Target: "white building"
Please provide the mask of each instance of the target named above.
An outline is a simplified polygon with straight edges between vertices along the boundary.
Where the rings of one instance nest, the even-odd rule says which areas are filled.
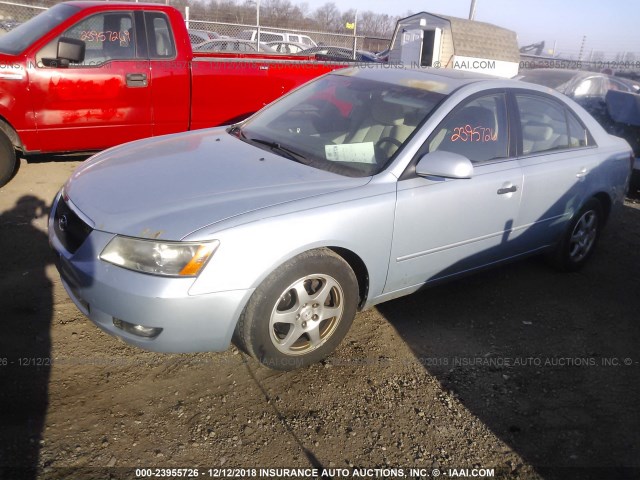
[[[452,17],[421,12],[398,21],[391,43],[389,63],[401,63],[406,66],[421,67],[452,68],[478,72],[510,78],[518,74],[520,55],[515,32],[487,23]]]

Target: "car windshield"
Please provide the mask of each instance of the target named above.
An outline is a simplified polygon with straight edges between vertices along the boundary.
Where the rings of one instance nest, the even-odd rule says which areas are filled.
[[[78,7],[66,4],[59,4],[49,9],[44,11],[32,19],[0,37],[0,52],[14,55],[19,54],[23,51],[44,34],[79,11]]]
[[[261,111],[240,126],[231,128],[229,132],[250,143],[280,155],[310,166],[348,176],[359,177],[374,175],[384,169],[409,139],[418,126],[428,117],[445,95],[428,89],[375,81],[346,74],[330,74],[306,85]]]

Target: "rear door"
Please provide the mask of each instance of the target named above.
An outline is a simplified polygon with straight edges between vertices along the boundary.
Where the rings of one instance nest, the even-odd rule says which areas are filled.
[[[132,10],[115,10],[95,14],[82,19],[60,36],[84,41],[86,46],[85,61],[81,64],[71,64],[66,68],[55,61],[59,36],[36,54],[36,66],[30,73],[30,88],[41,151],[72,151],[100,149],[132,140],[150,136],[152,132],[151,98],[148,79],[150,74],[150,63],[145,57],[143,27],[137,20]]]
[[[542,93],[516,92],[514,96],[518,114],[521,134],[518,147],[524,179],[522,206],[518,223],[522,242],[529,250],[555,242],[563,231],[569,219],[584,203],[589,179],[599,162],[593,139],[584,126],[568,107],[558,100]]]

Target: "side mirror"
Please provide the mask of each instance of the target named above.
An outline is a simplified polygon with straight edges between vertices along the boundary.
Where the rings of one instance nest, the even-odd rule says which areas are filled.
[[[455,179],[467,179],[473,177],[473,166],[470,160],[466,157],[462,155],[445,151],[435,151],[426,154],[420,158],[416,167],[416,174],[423,177],[427,176],[448,178]]]
[[[84,41],[65,37],[61,37],[58,42],[57,57],[61,64],[65,64],[68,66],[69,63],[80,63],[84,61],[85,55],[85,50],[86,46]]]
[[[86,46],[84,41],[65,37],[61,37],[58,41],[56,58],[43,58],[41,59],[43,66],[55,68],[68,68],[71,63],[82,63],[85,58],[85,52]]]

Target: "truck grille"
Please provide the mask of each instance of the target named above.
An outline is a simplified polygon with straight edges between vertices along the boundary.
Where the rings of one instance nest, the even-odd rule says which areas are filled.
[[[69,207],[62,197],[60,198],[54,216],[54,230],[58,238],[67,251],[74,254],[92,231],[93,229],[83,221]]]

